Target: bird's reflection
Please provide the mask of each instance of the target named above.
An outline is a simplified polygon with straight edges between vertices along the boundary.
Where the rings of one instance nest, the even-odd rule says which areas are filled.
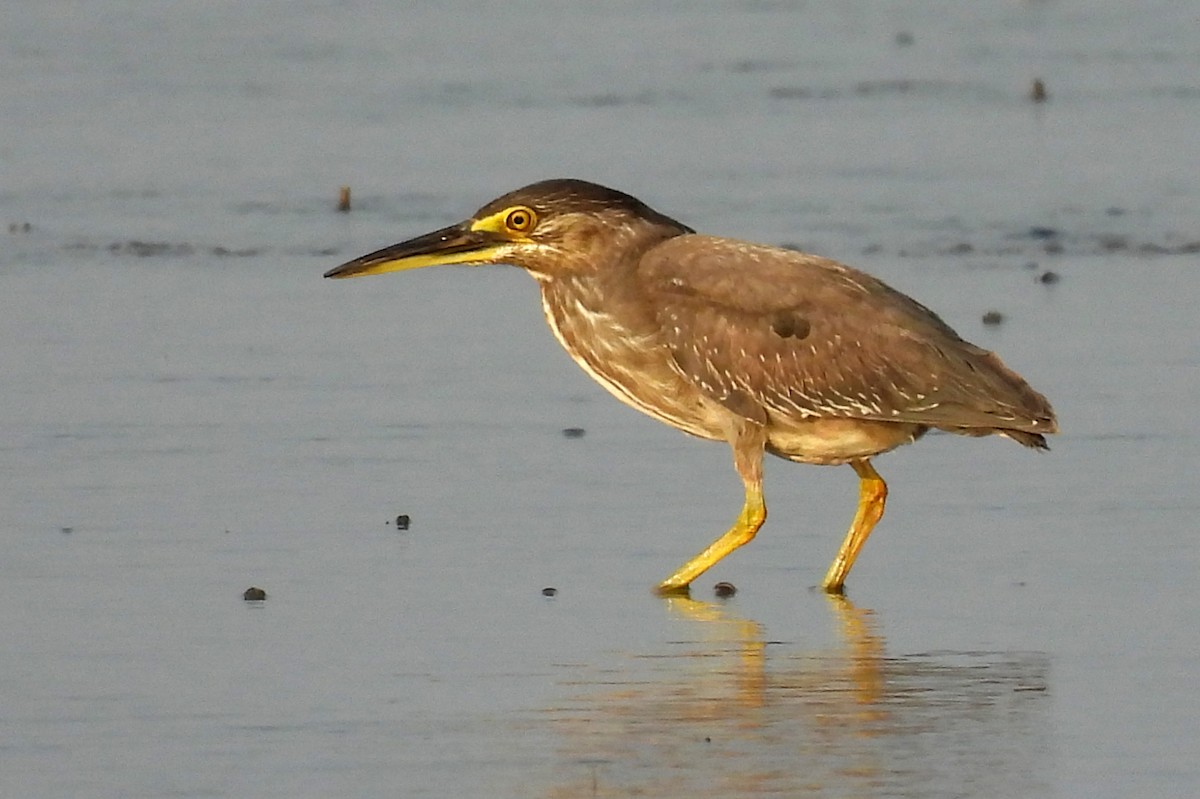
[[[667,608],[682,635],[665,651],[631,654],[617,667],[572,681],[569,701],[547,711],[560,746],[554,785],[542,793],[546,797],[685,796],[999,796],[1036,795],[1044,789],[1044,723],[1049,711],[1046,695],[1048,663],[1044,654],[1021,652],[944,652],[889,656],[874,613],[839,597],[828,597],[834,644],[816,648],[770,639],[763,626],[721,605],[684,598],[668,599]]]

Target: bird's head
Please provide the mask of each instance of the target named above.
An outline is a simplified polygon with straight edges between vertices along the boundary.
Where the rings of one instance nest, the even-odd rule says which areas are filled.
[[[555,179],[532,184],[491,201],[465,221],[364,255],[325,273],[325,277],[338,278],[361,276],[440,265],[475,265],[505,263],[524,267],[540,280],[607,267],[642,252],[665,238],[692,232],[690,228],[651,209],[633,196],[595,184],[573,179]]]

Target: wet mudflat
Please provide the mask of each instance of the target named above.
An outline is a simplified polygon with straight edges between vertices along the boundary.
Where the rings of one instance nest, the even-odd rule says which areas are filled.
[[[1197,790],[1198,506],[1192,478],[1200,447],[1190,399],[1200,394],[1200,339],[1195,322],[1199,188],[1183,166],[1200,120],[1196,46],[1173,5],[1047,3],[952,11],[930,4],[879,17],[868,5],[739,4],[567,11],[533,2],[524,10],[559,32],[550,38],[513,18],[460,26],[470,7],[435,12],[318,4],[297,12],[263,3],[216,12],[193,4],[59,15],[31,8],[0,35],[17,81],[0,86],[7,136],[0,152],[0,604],[0,790],[12,796],[1182,796]],[[892,490],[888,512],[838,601],[814,591],[854,511],[852,471],[767,463],[769,519],[758,539],[697,581],[691,599],[656,599],[648,588],[727,526],[742,495],[724,447],[689,439],[617,404],[573,365],[543,327],[533,282],[515,269],[447,269],[334,283],[319,274],[356,254],[456,220],[501,191],[551,175],[574,175],[618,186],[706,232],[798,245],[866,268],[935,309],[969,339],[993,349],[1054,401],[1064,431],[1041,456],[1004,441],[933,437],[877,461]],[[354,211],[334,212],[342,184],[354,185]],[[1033,78],[1045,80],[1046,102],[1029,98]]]

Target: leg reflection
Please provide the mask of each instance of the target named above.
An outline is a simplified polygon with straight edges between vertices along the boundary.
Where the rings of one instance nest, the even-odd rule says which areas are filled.
[[[964,796],[1037,795],[1044,792],[1045,752],[1047,658],[1028,652],[889,654],[878,615],[838,595],[812,594],[828,605],[822,615],[814,603],[797,616],[807,625],[773,635],[732,606],[676,597],[667,600],[669,638],[645,651],[624,654],[583,679],[576,668],[564,683],[569,696],[545,712],[558,744],[553,778],[540,794],[549,797],[607,796],[710,797],[774,795],[925,795],[951,792],[954,785],[974,786]]]

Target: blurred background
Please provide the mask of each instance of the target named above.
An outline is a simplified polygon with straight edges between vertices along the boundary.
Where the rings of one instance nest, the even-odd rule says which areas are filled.
[[[1200,450],[1190,400],[1200,393],[1198,337],[1200,42],[1193,3],[1055,0],[884,3],[769,0],[631,3],[123,2],[20,4],[0,13],[0,437],[0,792],[7,796],[1184,796],[1198,791],[1195,467]],[[758,539],[697,582],[691,600],[661,601],[648,588],[727,526],[742,497],[726,448],[691,440],[615,403],[565,357],[544,327],[534,283],[515,269],[446,269],[331,284],[320,275],[351,257],[461,219],[496,195],[545,177],[577,177],[617,187],[703,232],[803,248],[867,270],[936,310],[965,337],[996,352],[1054,402],[1064,432],[1041,457],[1002,441],[934,437],[876,462],[893,489],[888,512],[839,602],[814,591],[850,519],[856,488],[850,470],[767,464],[770,519]],[[717,579],[740,588],[732,600],[712,597]],[[336,210],[340,187],[351,187],[350,211]]]

